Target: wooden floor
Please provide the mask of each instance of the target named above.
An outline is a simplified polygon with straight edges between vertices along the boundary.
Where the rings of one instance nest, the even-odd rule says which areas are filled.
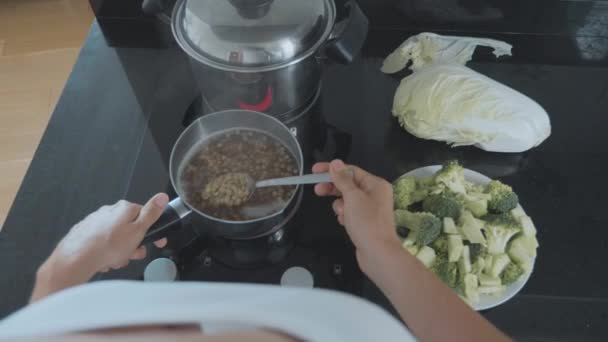
[[[17,191],[66,81],[93,20],[93,16],[87,0],[0,0],[0,230]]]

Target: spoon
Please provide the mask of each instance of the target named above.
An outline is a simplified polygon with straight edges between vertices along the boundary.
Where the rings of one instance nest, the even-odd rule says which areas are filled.
[[[255,189],[260,188],[278,186],[308,184],[327,183],[331,182],[331,178],[329,173],[320,173],[316,174],[311,174],[299,176],[286,177],[263,180],[256,182],[248,175],[248,182],[250,189],[254,191]]]
[[[257,182],[249,175],[245,173],[229,173],[213,180],[208,184],[203,193],[203,198],[208,199],[219,205],[237,206],[246,202],[258,188],[293,185],[322,183],[331,182],[331,178],[329,173],[310,174],[299,176],[286,177],[263,180]]]

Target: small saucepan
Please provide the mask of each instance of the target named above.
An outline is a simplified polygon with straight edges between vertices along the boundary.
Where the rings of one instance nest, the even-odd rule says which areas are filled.
[[[229,221],[216,218],[198,210],[190,203],[180,183],[181,170],[188,162],[191,155],[195,151],[210,138],[227,131],[236,129],[253,130],[267,134],[282,143],[287,150],[292,154],[297,164],[299,175],[303,173],[303,158],[301,148],[296,138],[284,124],[272,116],[257,112],[245,110],[229,110],[205,115],[193,122],[178,138],[172,150],[169,166],[170,177],[172,185],[178,197],[171,201],[160,218],[149,230],[144,239],[144,243],[157,240],[166,236],[171,231],[180,229],[182,220],[190,215],[198,215],[196,230],[202,230],[213,235],[236,239],[247,239],[269,234],[287,220],[296,207],[301,190],[298,186],[282,209],[270,215],[245,221]]]

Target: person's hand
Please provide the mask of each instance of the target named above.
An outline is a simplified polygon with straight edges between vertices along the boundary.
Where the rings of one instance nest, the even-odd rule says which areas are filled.
[[[140,244],[149,228],[161,215],[169,200],[167,195],[162,193],[154,196],[143,206],[122,200],[110,206],[104,206],[97,210],[75,225],[61,241],[47,260],[41,267],[38,275],[46,288],[51,287],[53,291],[86,282],[96,273],[124,267],[132,260],[139,260],[146,257],[146,248]],[[163,248],[167,243],[166,238],[155,242],[156,247]]]
[[[374,258],[396,249],[401,250],[399,239],[396,232],[393,210],[393,195],[391,185],[383,179],[373,175],[355,166],[345,164],[339,160],[335,160],[330,163],[318,163],[313,166],[313,173],[329,172],[333,183],[323,183],[315,185],[315,193],[320,196],[334,196],[338,197],[333,203],[333,208],[338,220],[346,229],[357,250],[357,257],[360,265],[365,273],[374,263]]]

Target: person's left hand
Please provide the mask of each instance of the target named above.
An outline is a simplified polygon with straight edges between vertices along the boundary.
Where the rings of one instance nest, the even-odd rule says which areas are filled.
[[[45,283],[45,287],[50,287],[56,290],[83,283],[89,280],[96,273],[124,267],[132,260],[144,259],[146,255],[146,248],[140,244],[149,228],[161,215],[169,200],[167,195],[162,193],[154,196],[143,206],[122,200],[110,206],[104,206],[97,210],[75,225],[60,242],[51,255],[38,271],[38,281]],[[166,238],[155,242],[156,247],[163,248],[167,243]]]

